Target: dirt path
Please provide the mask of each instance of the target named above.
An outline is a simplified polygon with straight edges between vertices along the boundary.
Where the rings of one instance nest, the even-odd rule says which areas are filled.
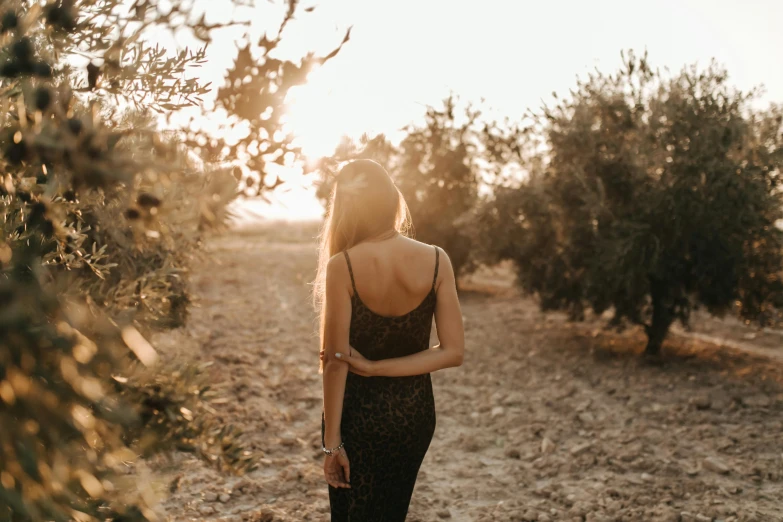
[[[783,520],[783,393],[783,369],[764,358],[721,350],[698,340],[675,340],[667,347],[678,354],[659,367],[641,364],[635,355],[644,341],[638,333],[610,336],[591,324],[569,325],[559,316],[543,316],[530,301],[516,297],[466,293],[463,298],[468,350],[463,368],[433,374],[438,417],[436,434],[420,475],[410,512],[409,521],[577,521],[770,521]],[[220,408],[221,417],[245,428],[254,447],[264,453],[261,469],[241,478],[220,475],[187,455],[177,455],[171,463],[154,463],[156,477],[169,493],[163,505],[170,520],[277,521],[328,520],[328,499],[320,468],[320,381],[307,284],[314,268],[314,246],[307,228],[290,228],[229,233],[209,243],[210,258],[194,273],[194,289],[199,301],[188,327],[155,340],[162,350],[213,361],[212,378],[228,399]]]

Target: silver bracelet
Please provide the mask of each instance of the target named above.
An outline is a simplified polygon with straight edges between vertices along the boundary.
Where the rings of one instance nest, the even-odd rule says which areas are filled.
[[[337,452],[344,447],[344,441],[343,441],[336,447],[332,449],[326,449],[328,448],[322,446],[323,451],[327,456],[331,456]]]

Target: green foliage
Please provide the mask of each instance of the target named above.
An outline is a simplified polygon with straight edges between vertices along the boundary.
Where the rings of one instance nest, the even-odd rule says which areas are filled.
[[[479,180],[476,159],[477,136],[475,128],[479,112],[467,107],[462,115],[459,111],[454,97],[445,98],[442,109],[427,107],[423,126],[409,126],[406,136],[400,144],[400,156],[394,174],[395,181],[407,201],[417,238],[426,243],[437,244],[447,251],[457,276],[469,268],[471,242],[466,227],[466,219],[478,201]]]
[[[221,471],[243,473],[257,468],[257,456],[245,448],[242,431],[234,425],[221,423],[214,414],[213,400],[220,399],[207,382],[209,363],[198,365],[183,365],[172,361],[149,369],[139,364],[133,365],[128,378],[114,378],[114,389],[125,404],[133,405],[138,422],[129,426],[123,433],[123,440],[143,455],[149,455],[175,448],[181,451],[193,453]]]
[[[783,140],[779,107],[757,113],[748,104],[754,95],[737,92],[728,86],[726,72],[713,64],[704,71],[689,67],[671,79],[651,70],[645,58],[630,56],[622,70],[613,75],[594,74],[563,100],[537,117],[534,130],[516,134],[508,145],[529,152],[519,156],[528,176],[519,188],[501,188],[479,214],[489,253],[495,257],[515,260],[522,289],[539,297],[543,309],[565,309],[578,320],[589,306],[596,314],[614,308],[613,324],[635,323],[645,326],[649,340],[647,352],[656,355],[671,324],[677,319],[686,325],[692,309],[702,306],[717,316],[733,310],[745,319],[772,325],[783,306]]]
[[[2,400],[0,442],[0,517],[4,520],[71,520],[79,512],[106,515],[119,514],[139,499],[139,490],[107,481],[119,473],[122,462],[134,459],[136,455],[122,441],[122,431],[138,422],[135,411],[117,399],[108,386],[114,374],[127,366],[123,359],[127,350],[116,328],[106,320],[91,321],[89,326],[81,323],[90,316],[88,311],[75,305],[63,307],[55,295],[39,285],[37,276],[0,279],[0,396]],[[77,327],[101,342],[96,344]],[[24,252],[16,250],[13,255],[23,256]],[[35,263],[35,256],[25,260]],[[143,514],[149,510],[141,504]],[[33,273],[41,269],[33,266]]]
[[[246,124],[249,133],[230,146],[211,141],[209,146],[216,159],[231,158],[242,158],[245,172],[237,167],[237,179],[244,179],[244,193],[249,196],[257,195],[268,188],[275,188],[283,182],[279,179],[267,180],[267,165],[271,163],[281,166],[292,166],[302,150],[294,144],[294,136],[284,131],[282,119],[285,114],[285,100],[291,88],[304,84],[310,71],[332,59],[350,39],[350,28],[345,34],[341,43],[329,53],[321,57],[309,52],[299,63],[274,57],[274,52],[280,43],[285,28],[294,18],[298,0],[289,0],[287,12],[274,38],[264,34],[258,42],[258,49],[254,49],[248,44],[240,49],[228,74],[224,86],[219,89],[216,106]],[[198,139],[193,143],[198,146]]]
[[[254,457],[243,448],[239,431],[214,419],[201,369],[163,361],[144,338],[151,330],[182,325],[187,315],[187,267],[206,234],[226,222],[226,206],[237,194],[237,180],[225,164],[232,159],[221,140],[189,130],[160,132],[148,110],[163,112],[193,105],[208,88],[182,74],[202,62],[205,51],[184,51],[173,57],[144,42],[146,31],[189,31],[206,42],[215,26],[192,20],[188,2],[165,6],[153,0],[140,0],[131,6],[121,0],[75,2],[56,0],[44,4],[19,0],[0,3],[0,317],[0,506],[1,520],[155,520],[145,489],[126,473],[126,463],[155,452],[177,449],[194,452],[218,468],[241,472],[254,467]],[[275,83],[301,77],[281,61]],[[272,80],[263,69],[249,72],[254,86]],[[74,69],[75,57],[88,57],[88,65]],[[283,98],[276,98],[268,106],[280,112]],[[255,96],[249,89],[237,94],[238,98]],[[236,107],[219,102],[231,114]],[[296,2],[290,1],[289,20]]]

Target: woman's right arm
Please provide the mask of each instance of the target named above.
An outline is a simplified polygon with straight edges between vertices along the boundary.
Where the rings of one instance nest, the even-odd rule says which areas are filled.
[[[443,253],[436,293],[435,319],[438,337],[440,341],[439,345],[409,356],[372,361],[366,360],[354,350],[352,355],[342,352],[335,356],[347,362],[362,375],[396,377],[424,374],[446,368],[460,366],[463,360],[464,350],[464,333],[463,320],[456,287],[455,275],[449,257]]]

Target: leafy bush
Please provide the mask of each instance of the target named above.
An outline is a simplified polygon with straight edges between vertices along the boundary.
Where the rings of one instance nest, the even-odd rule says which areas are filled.
[[[447,250],[456,274],[460,275],[469,269],[472,249],[470,237],[466,228],[466,219],[478,201],[479,174],[476,162],[477,152],[477,135],[475,127],[479,113],[469,107],[460,115],[454,97],[445,99],[442,109],[427,107],[423,125],[412,125],[406,130],[407,134],[401,143],[398,161],[394,170],[394,179],[407,201],[417,238],[426,243],[436,244]]]
[[[726,72],[715,65],[701,71],[692,66],[670,79],[652,70],[645,58],[630,56],[622,70],[612,75],[596,74],[577,86],[570,99],[561,100],[538,116],[533,130],[513,136],[521,141],[506,144],[533,153],[519,156],[529,175],[518,188],[501,188],[479,214],[493,256],[515,261],[522,289],[539,297],[543,309],[565,309],[577,320],[588,307],[599,314],[613,307],[615,326],[628,322],[644,326],[648,336],[647,354],[657,354],[671,324],[677,319],[686,325],[691,311],[699,306],[718,316],[734,309],[743,319],[765,325],[775,321],[783,304],[783,198],[781,112],[777,106],[760,113],[749,106],[754,95],[736,91],[728,86]]]
[[[204,50],[184,51],[173,57],[144,41],[145,30],[189,31],[206,42],[214,25],[191,21],[191,5],[182,1],[166,7],[153,0],[140,0],[131,6],[120,0],[74,2],[57,0],[43,4],[21,0],[0,5],[0,227],[0,487],[0,520],[151,520],[156,517],[141,486],[125,475],[125,461],[173,448],[192,451],[218,467],[241,472],[254,466],[253,456],[243,449],[237,429],[219,424],[209,413],[209,392],[198,367],[163,363],[143,335],[153,329],[182,325],[187,313],[187,267],[204,235],[226,220],[226,206],[237,194],[237,176],[229,169],[237,151],[217,138],[189,130],[160,132],[148,111],[167,112],[196,104],[208,88],[182,74],[205,59]],[[242,73],[258,89],[296,84],[302,71],[320,60],[310,55],[299,65],[277,60],[273,75],[268,68]],[[217,104],[238,120],[250,116],[232,112],[243,97],[253,97],[252,89],[218,96]],[[279,112],[284,97],[275,96],[266,106]],[[75,68],[76,56],[89,58],[87,66]],[[296,2],[291,1],[286,21],[292,18]],[[290,139],[275,142],[289,147]]]

